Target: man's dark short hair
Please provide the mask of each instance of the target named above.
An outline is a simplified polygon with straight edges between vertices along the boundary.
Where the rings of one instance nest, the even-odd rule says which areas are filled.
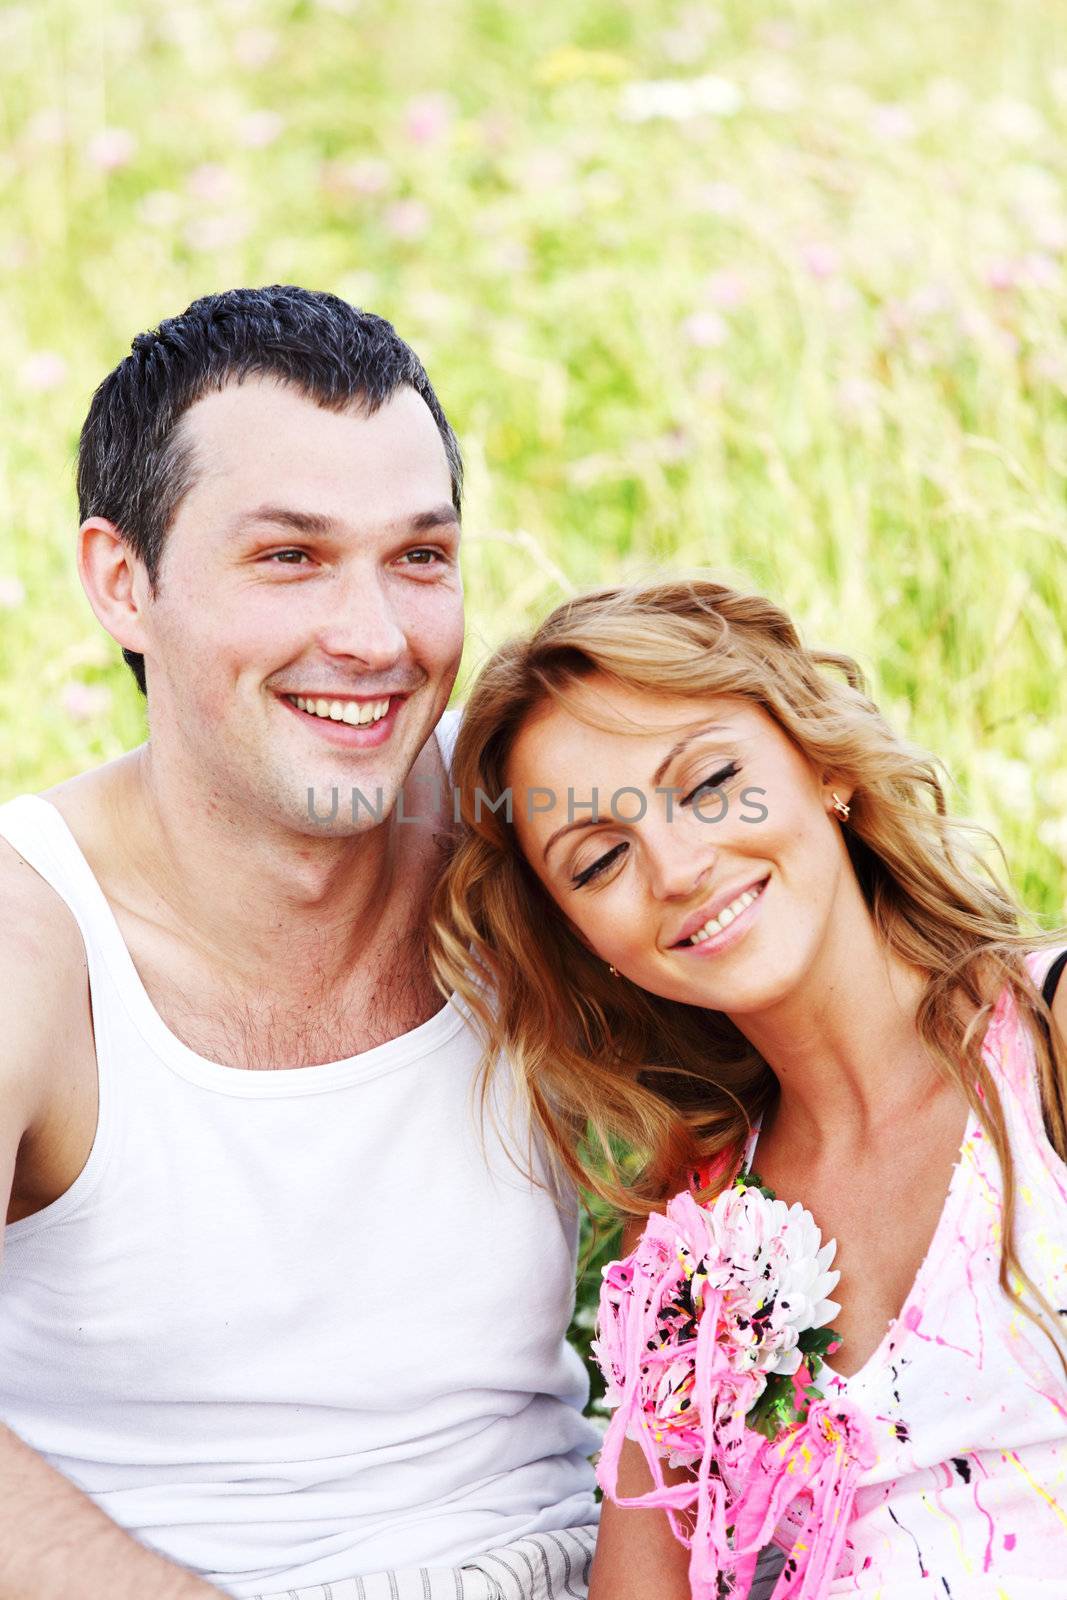
[[[185,312],[136,337],[129,353],[96,389],[80,436],[77,477],[80,520],[97,515],[113,522],[145,565],[153,589],[160,569],[166,533],[195,476],[192,450],[179,425],[186,411],[205,395],[255,375],[284,381],[325,409],[340,411],[356,406],[372,414],[406,384],[424,400],[436,423],[448,458],[454,508],[461,510],[462,464],[458,442],[418,357],[384,318],[358,309],[334,295],[293,286],[274,286],[258,289],[237,289],[197,299]],[[144,657],[124,649],[123,655],[145,693]]]

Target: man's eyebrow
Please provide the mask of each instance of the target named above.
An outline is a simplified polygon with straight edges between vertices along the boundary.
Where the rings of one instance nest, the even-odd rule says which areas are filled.
[[[659,785],[663,776],[673,760],[685,750],[692,742],[706,734],[727,731],[724,724],[711,724],[697,727],[685,735],[671,750],[653,776],[652,782],[653,788]],[[573,821],[556,830],[548,839],[543,849],[541,860],[545,861],[553,844],[566,834],[579,829],[602,825],[605,819],[598,816]],[[614,817],[610,820],[621,820]]]
[[[301,533],[322,535],[330,532],[334,526],[332,520],[322,515],[279,505],[264,504],[244,513],[235,520],[234,531],[241,531],[250,526],[268,523]]]
[[[310,536],[326,536],[336,531],[337,525],[331,517],[282,505],[264,504],[241,515],[234,525],[235,531],[241,531],[251,526],[267,523]],[[450,501],[445,503],[417,513],[405,521],[397,523],[397,530],[419,534],[448,526],[459,526],[459,515]]]
[[[458,527],[460,523],[459,513],[451,502],[445,502],[438,506],[415,515],[408,524],[412,531],[419,532],[430,531],[435,528],[451,525]]]

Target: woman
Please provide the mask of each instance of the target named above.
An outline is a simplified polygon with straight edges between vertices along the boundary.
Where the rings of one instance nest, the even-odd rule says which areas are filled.
[[[699,579],[604,590],[561,605],[530,639],[500,649],[471,693],[454,761],[465,826],[436,910],[436,970],[483,1021],[491,1059],[506,1050],[558,1167],[630,1215],[630,1248],[649,1213],[694,1183],[707,1200],[755,1156],[762,1184],[808,1210],[836,1250],[839,1347],[821,1385],[867,1420],[870,1442],[829,1595],[982,1597],[1062,1594],[1067,1553],[1067,1362],[1059,1320],[1067,1301],[1066,983],[1050,1014],[1039,988],[1056,960],[976,855],[970,831],[948,819],[933,763],[889,730],[848,658],[806,650],[787,616],[767,600]],[[590,1600],[684,1600],[690,1559],[663,1512],[605,1505]],[[643,1450],[628,1440],[620,1464],[617,1498],[638,1495],[652,1483]]]

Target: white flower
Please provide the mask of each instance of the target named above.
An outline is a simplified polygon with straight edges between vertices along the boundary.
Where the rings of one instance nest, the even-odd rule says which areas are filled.
[[[723,1292],[722,1312],[731,1352],[731,1365],[738,1371],[791,1374],[799,1368],[802,1357],[797,1345],[803,1332],[829,1324],[840,1307],[828,1298],[841,1276],[830,1268],[837,1242],[822,1243],[821,1232],[804,1206],[768,1199],[758,1188],[726,1189],[710,1207],[702,1208],[707,1245],[698,1258],[692,1241],[688,1252],[694,1260],[694,1299],[704,1296],[704,1285]]]
[[[737,113],[744,103],[743,93],[735,83],[714,74],[684,79],[658,79],[628,84],[621,93],[620,114],[624,120],[639,122],[657,119],[685,121],[701,115],[728,117]]]
[[[664,1213],[653,1213],[632,1254],[605,1267],[594,1353],[606,1378],[608,1408],[624,1401],[644,1416],[640,1424],[631,1410],[627,1427],[632,1438],[644,1427],[662,1453],[677,1461],[698,1461],[709,1437],[732,1438],[773,1381],[787,1382],[805,1360],[801,1344],[807,1331],[829,1324],[839,1307],[827,1298],[840,1277],[831,1267],[835,1242],[825,1244],[809,1211],[771,1199],[756,1187],[731,1186],[708,1205],[701,1205],[690,1190],[673,1197]],[[702,1398],[696,1375],[702,1350],[706,1359],[703,1372],[714,1372],[714,1391]]]

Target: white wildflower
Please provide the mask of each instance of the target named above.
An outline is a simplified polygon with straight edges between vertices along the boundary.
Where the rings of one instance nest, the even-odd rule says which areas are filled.
[[[664,79],[641,81],[628,84],[623,90],[620,105],[620,114],[624,120],[639,122],[657,119],[684,121],[703,115],[726,117],[734,116],[744,104],[744,95],[738,86],[730,80],[713,74],[686,79]]]

